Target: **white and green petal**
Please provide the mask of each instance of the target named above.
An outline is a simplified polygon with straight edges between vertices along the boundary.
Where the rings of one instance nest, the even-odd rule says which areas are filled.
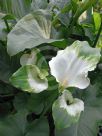
[[[87,78],[88,72],[89,71],[91,71],[95,69],[98,62],[99,62],[100,58],[100,49],[96,48],[93,48],[89,46],[88,42],[84,41],[83,42],[77,41],[72,44],[72,45],[68,47],[64,50],[58,51],[57,56],[53,58],[52,59],[49,63],[50,68],[51,72],[52,75],[56,78],[57,82],[59,82],[61,86],[65,87],[63,88],[72,87],[77,87],[81,89],[87,88],[90,83],[90,81],[88,77]]]
[[[35,49],[33,50],[29,53],[26,53],[22,55],[20,59],[20,63],[22,66],[27,65],[35,65],[37,60],[37,55],[38,51],[39,50]]]
[[[55,124],[58,129],[61,129],[69,127],[74,123],[75,123],[79,120],[81,112],[84,111],[84,102],[81,100],[76,98],[70,99],[71,98],[72,98],[71,94],[68,90],[64,90],[63,94],[54,102],[52,110],[53,112],[53,116]]]
[[[47,62],[45,58],[41,53],[39,49],[33,48],[35,49],[33,49],[30,51],[23,54],[20,59],[20,63],[22,66],[27,65],[37,65],[35,66],[39,67],[39,69],[44,69],[48,71],[48,66]]]
[[[14,86],[21,89],[22,90],[33,93],[39,93],[47,89],[48,87],[48,82],[45,74],[44,76],[39,69],[39,68],[34,65],[26,65],[22,67],[21,67],[18,71],[14,73],[10,79],[10,81],[12,84]]]

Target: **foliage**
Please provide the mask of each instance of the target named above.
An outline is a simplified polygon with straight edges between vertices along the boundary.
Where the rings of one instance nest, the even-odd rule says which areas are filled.
[[[22,135],[29,136],[79,136],[96,136],[99,131],[99,127],[102,123],[102,83],[101,85],[102,77],[102,56],[101,58],[102,50],[102,4],[101,0],[48,0],[0,0],[0,136],[18,136]]]

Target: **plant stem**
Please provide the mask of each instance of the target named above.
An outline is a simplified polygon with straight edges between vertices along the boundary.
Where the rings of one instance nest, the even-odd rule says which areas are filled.
[[[96,45],[100,36],[102,29],[102,20],[101,18],[101,23],[98,33],[94,42],[93,47],[96,47]]]
[[[6,23],[7,31],[9,34],[10,30],[8,23],[6,19],[4,19],[5,25]]]
[[[54,121],[52,116],[52,112],[50,112],[49,114],[48,112],[47,119],[48,117],[49,129],[50,127],[49,132],[49,136],[55,136],[55,128]]]

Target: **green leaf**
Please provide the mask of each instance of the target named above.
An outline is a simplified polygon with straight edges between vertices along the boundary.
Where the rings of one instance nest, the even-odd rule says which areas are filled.
[[[31,0],[15,0],[17,1],[11,0],[0,0],[0,11],[4,12],[5,13],[9,13],[14,15],[19,18],[20,18],[27,14],[30,10],[30,8]]]
[[[94,26],[89,24],[85,25],[83,25],[84,32],[86,37],[88,37],[91,42],[92,40],[92,44],[94,39],[95,39],[94,30]]]
[[[50,3],[54,5],[55,6],[56,6],[61,9],[68,3],[71,1],[69,0],[50,0]]]
[[[7,115],[11,113],[12,105],[10,102],[5,101],[6,98],[7,100],[7,97],[5,97],[3,98],[1,94],[0,97],[0,120],[1,120],[6,117],[9,116]]]
[[[43,96],[40,94],[31,94],[31,95],[27,93],[23,92],[21,92],[15,96],[14,102],[14,106],[17,111],[24,109],[31,113],[33,112],[37,114],[39,114],[43,111],[44,105],[44,100],[45,100]]]
[[[8,37],[8,42],[7,49],[8,47],[8,52],[10,55],[14,55],[24,50],[24,49],[33,48],[41,44],[46,43],[50,43],[55,41],[57,40],[52,38],[54,37],[51,37],[51,30],[52,32],[51,27],[52,27],[51,24],[51,16],[49,12],[50,11],[40,10],[35,12],[34,12],[31,14],[29,14],[20,20],[12,30],[9,34]]]
[[[32,0],[32,4],[31,4],[33,11],[40,9],[44,9],[47,8],[48,3],[47,0]]]
[[[37,114],[41,114],[45,107],[44,108],[45,104],[44,106],[45,100],[42,94],[42,93],[40,94],[31,94],[31,96],[29,98],[28,102],[27,107],[30,112],[33,112]]]
[[[26,115],[27,117],[27,113],[24,109],[23,111],[21,111],[14,115],[10,115],[4,119],[0,121],[0,135],[3,136],[11,135],[12,136],[19,136],[24,135],[26,128],[27,124]]]
[[[21,89],[22,90],[33,93],[39,93],[47,89],[48,87],[48,82],[45,74],[44,76],[42,72],[41,74],[41,71],[34,65],[27,65],[22,67],[18,70],[18,71],[14,73],[10,79],[10,81],[12,84],[14,86]]]
[[[3,97],[7,96],[11,95],[11,97],[14,92],[14,88],[10,85],[3,82],[0,82],[0,93],[1,97],[5,96]]]
[[[50,2],[53,6],[53,11],[55,15],[53,22],[53,24],[59,23],[57,22],[59,21],[66,26],[68,26],[70,22],[71,16],[72,5],[70,0],[59,0],[61,1],[57,0],[51,0],[51,2]]]
[[[94,12],[93,14],[95,27],[96,34],[98,32],[101,24],[101,17],[99,13],[98,12]]]
[[[28,110],[27,107],[28,101],[30,97],[28,93],[24,92],[21,92],[17,94],[14,99],[13,103],[16,110],[18,111],[23,109]]]
[[[74,125],[67,129],[65,129],[62,131],[56,131],[56,136],[69,136],[67,135],[72,136],[96,136],[98,134],[99,128],[99,123],[102,119],[102,94],[101,96],[97,96],[97,88],[95,86],[91,86],[85,91],[81,92],[77,91],[76,94],[82,98],[83,98],[83,99],[85,103],[85,110],[82,114],[80,118],[80,121],[75,125]]]
[[[27,134],[24,136],[48,136],[49,134],[49,127],[46,119],[45,118],[41,118],[41,119],[35,121],[30,125],[28,131],[27,129]]]
[[[0,80],[5,81],[3,82],[8,82],[9,79],[12,74],[20,67],[19,60],[19,55],[17,56],[11,57],[7,54],[6,47],[1,44],[0,45]]]
[[[102,35],[100,35],[100,36],[97,43],[96,47],[101,48],[102,50]]]
[[[78,5],[77,10],[75,14],[74,18],[78,19],[81,14],[89,8],[93,6],[97,1],[98,0],[89,0],[91,1],[87,0],[83,0],[85,1],[81,1]],[[80,8],[81,7],[83,8]]]
[[[35,120],[34,122],[30,123],[28,123],[27,118],[27,114],[28,114],[26,110],[21,110],[23,111],[20,111],[17,113],[13,115],[11,115],[6,118],[1,120],[0,123],[0,134],[1,136],[5,136],[9,135],[12,136],[24,136],[22,135],[29,136],[48,136],[49,134],[49,127],[46,119],[44,118],[38,119],[40,120]]]

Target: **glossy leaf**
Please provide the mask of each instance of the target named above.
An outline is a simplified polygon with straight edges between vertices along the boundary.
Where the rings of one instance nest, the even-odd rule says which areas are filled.
[[[7,49],[8,47],[8,52],[10,55],[14,55],[24,50],[24,49],[33,48],[41,44],[46,43],[50,43],[56,41],[56,39],[51,38],[51,16],[49,12],[49,11],[44,10],[40,10],[35,12],[34,12],[31,14],[29,14],[20,20],[12,30],[9,34],[8,37],[8,42]]]

